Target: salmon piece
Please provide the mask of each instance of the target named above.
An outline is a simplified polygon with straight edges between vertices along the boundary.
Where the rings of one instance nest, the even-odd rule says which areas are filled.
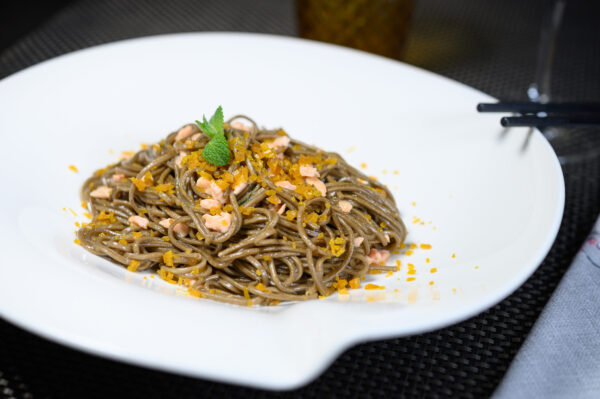
[[[187,235],[189,231],[189,227],[184,223],[181,222],[176,224],[173,228],[173,232],[177,234],[178,235],[183,235],[183,236]],[[175,219],[171,218],[165,218],[167,219],[163,219],[158,223],[162,226],[167,229],[168,229]]]
[[[312,185],[320,192],[322,196],[326,196],[326,185],[319,179],[315,177],[306,177],[305,179],[308,184]]]
[[[276,211],[277,213],[281,215],[285,212],[286,206],[286,204],[281,203],[281,204],[274,205],[276,204],[270,204],[268,209]]]
[[[205,224],[207,228],[211,230],[216,231],[223,233],[227,232],[231,224],[232,220],[232,215],[227,212],[221,212],[221,214],[217,215],[204,214],[202,217]]]
[[[124,174],[113,174],[112,176],[112,180],[115,182],[120,182],[126,179]]]
[[[298,187],[287,180],[283,180],[275,183],[276,186],[291,190],[293,191],[294,190]]]
[[[343,213],[348,213],[352,210],[353,206],[352,205],[349,201],[343,200],[342,200],[338,202],[338,204],[341,209]]]
[[[175,137],[175,141],[178,141],[183,139],[193,134],[194,130],[193,126],[191,125],[186,125],[179,130]]]
[[[182,161],[184,157],[188,155],[188,152],[186,151],[180,151],[176,158],[175,159],[175,163],[177,167],[181,168],[182,166]]]
[[[359,246],[363,243],[364,239],[363,237],[359,236],[360,237],[355,237],[353,243],[355,247],[357,247]]]
[[[187,235],[189,231],[189,226],[188,228],[187,224],[181,222],[176,224],[175,225],[173,228],[174,233],[178,235],[183,236]]]
[[[172,223],[174,219],[172,218],[168,218],[164,219],[163,218],[160,222],[159,220],[159,225],[163,226],[164,228],[168,229],[169,227]]]
[[[211,199],[202,199],[200,202],[200,206],[203,208],[208,210],[215,207],[220,207],[221,203],[218,201],[214,199],[210,198]]]
[[[384,235],[385,245],[389,244],[390,242],[390,238],[388,233],[385,233]]]
[[[205,189],[209,187],[211,183],[211,181],[203,177],[199,177],[196,183],[196,186],[201,189]]]
[[[112,189],[107,186],[102,186],[90,192],[90,196],[94,198],[109,199],[112,192]]]
[[[214,199],[218,201],[222,204],[225,202],[224,193],[222,189],[213,181],[201,177],[196,181],[196,186],[204,190],[206,194],[211,195]]]
[[[241,193],[248,185],[248,183],[246,182],[241,182],[232,188],[235,195],[237,195]]]
[[[199,140],[202,135],[202,133],[197,133],[191,136],[191,140],[195,141]]]
[[[230,126],[236,129],[250,132],[251,130],[251,126],[246,125],[241,122],[237,121],[233,123]]]
[[[149,220],[143,217],[136,215],[132,215],[134,216],[129,217],[128,221],[132,224],[138,227],[143,229],[147,229],[149,224]]]
[[[390,257],[390,252],[386,250],[377,250],[373,248],[372,248],[367,257],[370,266],[371,265],[384,265]]]
[[[290,142],[290,138],[286,136],[280,136],[276,138],[271,142],[267,144],[269,148],[277,150],[283,148],[287,148]]]
[[[205,192],[209,195],[210,195],[216,200],[223,204],[224,202],[225,204],[225,199],[223,195],[224,193],[222,189],[213,181],[212,181],[209,186],[209,187],[205,189]]]
[[[319,174],[315,167],[311,165],[301,165],[299,169],[300,173],[301,176],[306,177],[319,177]]]

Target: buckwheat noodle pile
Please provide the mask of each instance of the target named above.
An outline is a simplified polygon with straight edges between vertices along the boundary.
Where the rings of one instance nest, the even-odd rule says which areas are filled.
[[[396,270],[384,265],[390,252],[399,248],[407,234],[390,191],[383,185],[347,164],[341,156],[289,138],[283,130],[260,129],[252,119],[239,115],[224,123],[224,129],[231,153],[230,161],[225,166],[215,166],[202,158],[202,150],[210,139],[198,126],[188,125],[170,134],[159,143],[148,146],[97,172],[84,183],[80,193],[93,219],[77,231],[78,242],[91,253],[105,257],[134,271],[153,270],[164,280],[186,287],[192,295],[242,305],[271,305],[286,301],[313,299],[333,293],[341,280],[352,281],[373,269]]]

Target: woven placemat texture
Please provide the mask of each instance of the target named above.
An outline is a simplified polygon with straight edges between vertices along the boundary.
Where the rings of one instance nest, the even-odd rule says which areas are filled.
[[[88,355],[47,341],[0,320],[0,398],[126,398],[265,397],[463,397],[472,398],[487,397],[493,392],[594,222],[600,210],[600,159],[590,157],[563,166],[566,182],[566,209],[557,240],[540,268],[518,291],[495,307],[469,320],[448,328],[422,335],[362,344],[348,350],[316,381],[296,391],[279,393],[234,386],[144,369]],[[417,0],[405,61],[460,81],[502,99],[525,99],[525,89],[533,78],[541,15],[548,1]],[[51,18],[43,25],[0,55],[0,78],[52,57],[83,48],[116,40],[164,33],[198,31],[243,31],[295,35],[294,4],[291,0],[218,1],[171,0],[87,0],[74,2]],[[574,1],[568,3],[557,47],[553,92],[557,100],[600,100],[600,28],[595,19],[598,14],[587,1]],[[239,359],[251,367],[252,359]]]

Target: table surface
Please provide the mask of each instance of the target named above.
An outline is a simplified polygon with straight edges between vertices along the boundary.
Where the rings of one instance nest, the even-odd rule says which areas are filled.
[[[532,277],[516,292],[498,305],[471,319],[448,328],[417,336],[366,343],[346,350],[317,381],[295,391],[278,393],[189,378],[128,365],[85,354],[39,338],[0,319],[0,398],[165,397],[267,397],[278,396],[311,397],[335,396],[344,397],[487,397],[493,392],[596,219],[600,210],[600,158],[588,157],[562,165],[566,183],[566,204],[564,218],[556,241],[547,257]],[[548,1],[417,0],[404,61],[464,83],[501,99],[525,100],[525,89],[533,79],[541,17]],[[85,0],[74,2],[50,18],[39,28],[0,54],[0,78],[52,57],[83,48],[116,40],[164,33],[202,31],[241,31],[296,35],[294,4],[291,0],[218,1],[175,0],[166,2],[156,0]],[[555,101],[600,101],[600,26],[596,23],[597,7],[583,0],[572,0],[567,6],[558,40],[552,84]]]

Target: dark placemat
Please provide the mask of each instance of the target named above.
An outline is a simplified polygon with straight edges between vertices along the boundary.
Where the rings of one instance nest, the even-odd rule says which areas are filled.
[[[557,240],[540,268],[519,290],[497,306],[469,320],[449,328],[413,337],[362,344],[348,350],[316,381],[296,391],[276,393],[240,387],[149,370],[91,356],[47,341],[0,320],[0,398],[72,398],[243,397],[293,396],[298,397],[487,397],[493,392],[595,220],[600,210],[600,159],[589,158],[563,166],[567,192],[565,214]],[[524,99],[525,91],[533,76],[539,24],[546,1],[418,0],[406,54],[408,62],[452,78],[503,99]],[[0,55],[0,78],[41,61],[74,50],[120,39],[171,32],[223,30],[260,32],[295,35],[294,9],[291,0],[227,1],[90,0],[75,2],[50,19],[47,23]],[[581,0],[568,3],[557,49],[556,75],[553,83],[555,98],[561,100],[600,100],[600,30],[591,4]]]

